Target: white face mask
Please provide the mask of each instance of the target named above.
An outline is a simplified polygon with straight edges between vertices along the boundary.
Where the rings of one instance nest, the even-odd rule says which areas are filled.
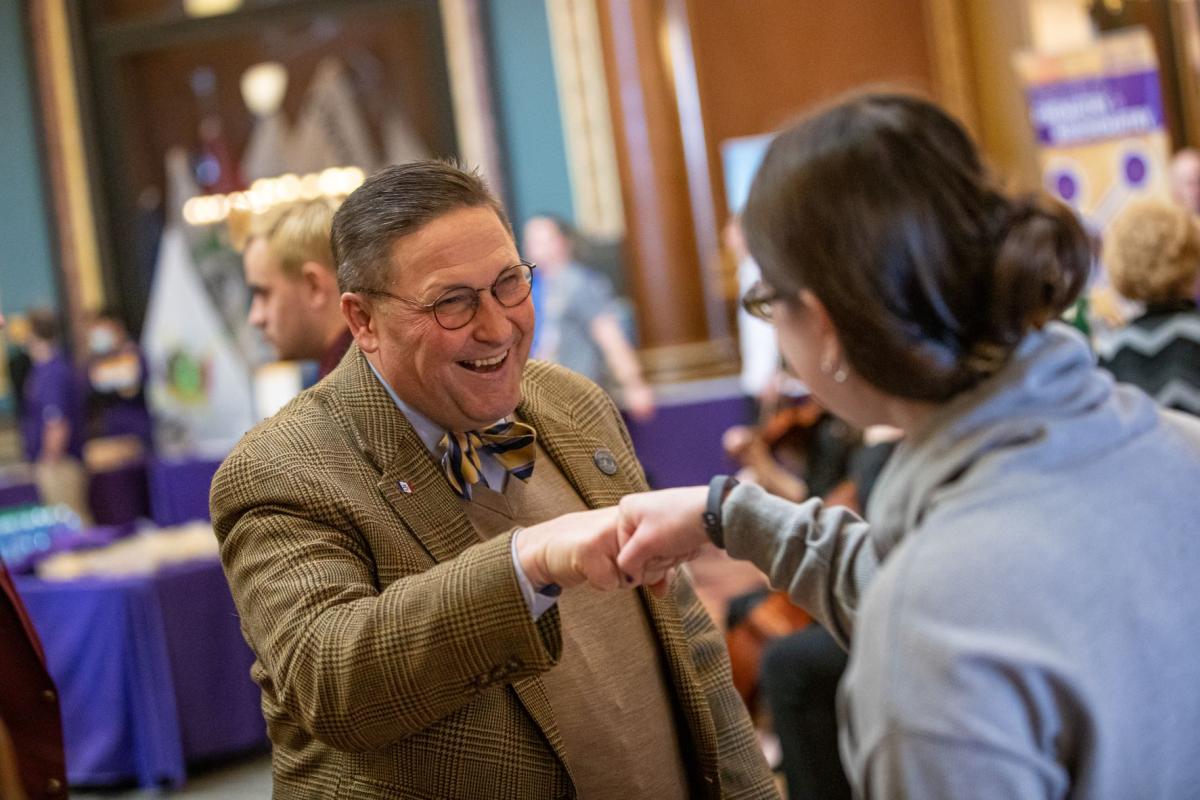
[[[105,355],[110,353],[115,349],[116,343],[116,338],[112,331],[106,328],[96,328],[89,333],[89,348],[92,354],[97,355]]]

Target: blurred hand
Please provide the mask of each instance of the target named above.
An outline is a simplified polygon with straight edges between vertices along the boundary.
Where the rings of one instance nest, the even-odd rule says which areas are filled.
[[[736,425],[727,429],[722,436],[722,446],[726,454],[741,466],[747,466],[751,451],[761,439],[753,428],[745,425]]]
[[[606,508],[568,514],[521,530],[517,535],[515,549],[522,568],[533,585],[538,588],[555,583],[565,589],[585,583],[602,590],[616,589],[624,583],[616,563],[618,548],[616,529],[618,509],[614,506]]]
[[[623,396],[624,404],[631,417],[639,422],[646,422],[653,418],[656,408],[655,396],[651,388],[646,383],[637,383],[623,389]]]
[[[636,584],[646,584],[656,594],[661,596],[668,590],[674,567],[696,557],[709,540],[703,525],[702,516],[707,498],[707,487],[698,486],[624,496],[619,505],[620,513],[617,530],[620,547],[617,564],[621,572]]]

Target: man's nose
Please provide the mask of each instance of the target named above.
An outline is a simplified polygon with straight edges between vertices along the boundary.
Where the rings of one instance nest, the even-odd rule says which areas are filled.
[[[265,325],[265,315],[263,309],[263,305],[260,298],[256,298],[252,300],[248,316],[248,324],[256,328],[263,328]]]
[[[492,342],[503,340],[508,337],[512,326],[507,314],[508,309],[503,306],[488,292],[480,292],[480,305],[473,320],[474,326],[473,335],[477,340]]]

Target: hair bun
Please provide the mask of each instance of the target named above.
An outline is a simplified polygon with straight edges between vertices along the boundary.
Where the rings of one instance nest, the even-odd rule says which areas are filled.
[[[991,312],[982,341],[1013,347],[1031,327],[1036,328],[1061,315],[1075,299],[1086,283],[1091,266],[1091,253],[1087,235],[1072,211],[1057,201],[1030,194],[1011,202],[1005,233],[998,249],[992,273],[991,301],[984,306]]]

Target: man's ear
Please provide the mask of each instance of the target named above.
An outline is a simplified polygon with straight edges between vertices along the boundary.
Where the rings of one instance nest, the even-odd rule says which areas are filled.
[[[305,289],[305,295],[311,307],[321,307],[330,302],[338,302],[338,295],[336,277],[332,271],[316,261],[306,261],[301,265],[299,277]]]
[[[342,293],[340,298],[341,310],[349,329],[360,349],[366,353],[375,353],[379,348],[379,340],[378,323],[369,300],[362,294],[351,292]]]

